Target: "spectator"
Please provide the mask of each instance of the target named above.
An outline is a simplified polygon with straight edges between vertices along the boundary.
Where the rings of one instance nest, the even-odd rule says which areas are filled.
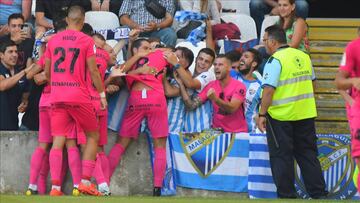
[[[11,14],[16,13],[21,13],[24,17],[24,22],[28,21],[31,16],[31,11],[32,1],[28,0],[11,0],[13,1],[5,0],[0,0],[0,11],[1,9],[0,16],[0,37],[6,34],[8,34],[8,28],[7,24],[8,18]]]
[[[239,51],[235,50],[233,50],[226,53],[227,58],[229,58],[232,63],[232,70],[234,70],[235,72],[239,72],[240,60],[242,55]],[[235,73],[233,71],[231,72]]]
[[[233,69],[231,76],[236,79],[243,83],[246,87],[246,99],[244,104],[245,110],[245,116],[248,127],[248,133],[256,133],[256,125],[255,118],[258,113],[261,95],[261,80],[254,78],[253,73],[258,67],[261,63],[262,59],[260,53],[256,49],[250,48],[242,54],[238,68],[238,72]]]
[[[46,30],[54,28],[53,22],[57,20],[64,19],[62,18],[66,17],[68,8],[73,5],[77,5],[81,6],[87,11],[91,10],[91,5],[89,1],[87,0],[60,0],[62,1],[56,0],[36,0],[36,4],[35,13],[37,29],[36,32],[36,38],[37,38],[43,34]]]
[[[245,100],[245,96],[246,88],[244,84],[230,77],[231,61],[224,55],[220,55],[215,59],[214,66],[214,71],[216,78],[216,80],[209,83],[197,96],[192,99],[189,96],[182,81],[181,80],[177,80],[180,87],[180,91],[185,104],[189,110],[193,110],[200,106],[203,103],[208,100],[212,101],[213,112],[212,128],[221,128],[225,132],[247,132],[247,127],[244,115],[244,110],[243,103]]]
[[[1,110],[0,119],[0,130],[18,130],[18,112],[25,112],[27,105],[27,101],[28,95],[26,87],[26,80],[25,76],[27,72],[29,72],[32,66],[22,70],[16,66],[18,58],[17,46],[13,41],[9,40],[1,41],[0,48],[0,112]]]
[[[261,26],[263,21],[266,14],[275,15],[279,15],[279,12],[277,0],[250,0],[250,5],[249,3],[251,17],[255,20],[258,36],[259,40],[260,38]],[[306,19],[308,15],[309,6],[306,0],[295,0],[296,8],[296,12],[297,16],[301,17],[304,19]]]
[[[123,0],[104,0],[101,2],[97,0],[90,0],[91,2],[92,10],[95,11],[109,11],[117,15],[118,15],[122,4]]]
[[[29,28],[28,30],[22,29],[22,28],[24,24],[24,18],[22,14],[16,13],[15,14],[11,14],[8,19],[9,34],[0,38],[0,42],[2,42],[9,39],[15,42],[18,47],[17,52],[18,54],[17,65],[20,70],[25,68],[25,67],[30,65],[30,63],[32,63],[31,59],[34,40],[30,38]]]
[[[284,30],[275,25],[269,27],[265,30],[264,39],[267,52],[272,55],[266,64],[264,72],[264,77],[262,99],[259,115],[258,124],[260,131],[266,131],[269,149],[271,169],[279,198],[296,198],[294,167],[294,157],[300,167],[306,189],[311,198],[316,199],[325,198],[327,194],[326,187],[318,156],[317,140],[314,120],[317,115],[314,94],[314,90],[312,80],[315,79],[311,62],[309,55],[297,49],[292,48],[287,45],[286,36]]]
[[[308,29],[306,23],[304,19],[300,17],[296,17],[295,12],[295,0],[279,0],[278,3],[278,8],[280,17],[280,21],[278,23],[282,28],[285,31],[287,39],[287,44],[291,47],[299,49],[305,52],[309,53]]]
[[[187,10],[202,13],[206,13],[211,21],[211,23],[212,25],[220,23],[220,15],[218,7],[216,0],[180,0],[179,3],[182,10]]]
[[[145,6],[145,0],[132,1],[130,0],[124,0],[119,13],[120,21],[122,25],[126,25],[133,29],[137,29],[141,30],[140,37],[158,37],[164,43],[171,46],[175,46],[177,38],[175,32],[171,27],[173,20],[173,16],[175,8],[173,0],[159,0],[159,3],[166,9],[166,13],[164,17],[160,19],[158,19],[148,12]]]

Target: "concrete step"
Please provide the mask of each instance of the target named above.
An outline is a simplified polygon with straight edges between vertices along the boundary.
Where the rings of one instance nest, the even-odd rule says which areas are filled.
[[[352,18],[308,18],[306,21],[310,28],[311,27],[359,27],[360,25],[360,18],[356,18],[350,19]]]
[[[316,54],[311,54],[311,58],[313,65],[313,66],[330,67],[338,67],[340,63],[342,58],[342,54],[328,54],[318,53]]]
[[[316,129],[316,133],[319,134],[330,134],[328,133],[335,134],[350,134],[348,122],[346,121],[335,122],[331,121],[316,121],[315,123]]]
[[[349,41],[357,38],[357,28],[355,27],[348,28],[346,27],[310,27],[309,30],[309,39],[312,40],[320,40],[339,41]]]
[[[345,107],[345,103],[342,97],[338,94],[315,94],[317,108],[343,108]]]
[[[336,88],[333,80],[317,80],[315,86],[315,93],[320,94],[337,94],[338,92]]]
[[[348,42],[340,41],[310,41],[310,53],[335,53],[342,54]]]
[[[347,121],[347,117],[345,108],[326,108],[318,107],[317,109],[318,113],[318,117],[315,119],[318,121]]]
[[[314,67],[316,78],[319,80],[334,80],[337,73],[338,72],[338,68],[336,67]]]

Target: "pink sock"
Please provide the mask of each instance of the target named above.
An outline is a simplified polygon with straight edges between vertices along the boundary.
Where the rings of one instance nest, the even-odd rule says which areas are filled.
[[[162,187],[165,174],[166,166],[166,149],[164,148],[155,148],[155,152],[154,169],[154,187]]]
[[[105,178],[101,165],[102,167],[101,159],[98,153],[97,156],[95,167],[93,172],[93,176],[95,179],[98,185],[99,184],[106,182],[106,178]]]
[[[122,156],[125,151],[124,147],[123,146],[119,144],[115,144],[111,150],[108,156],[109,166],[109,177],[111,178],[114,172],[120,161]]]
[[[68,168],[68,158],[67,154],[63,152],[64,153],[62,165],[60,180],[60,184],[62,185],[65,181],[66,176]]]
[[[47,179],[49,172],[49,154],[47,153],[45,153],[43,159],[41,169],[39,174],[38,183],[38,193],[42,195],[46,194],[46,189]]]
[[[29,184],[36,184],[39,176],[39,173],[41,168],[44,155],[46,153],[44,149],[40,147],[37,147],[34,151],[31,158],[30,167],[30,173]]]
[[[72,175],[73,183],[75,185],[79,185],[79,184],[81,180],[81,162],[79,149],[76,147],[71,147],[73,148],[68,148],[67,153],[68,151],[68,162],[70,170]]]
[[[50,170],[52,182],[52,185],[57,186],[61,186],[61,174],[63,159],[63,151],[60,149],[51,149],[50,152],[49,156]]]
[[[100,152],[99,155],[100,160],[101,158],[101,165],[103,172],[104,176],[106,179],[107,184],[110,185],[110,175],[109,177],[110,171],[109,166],[109,162],[108,158],[104,152]]]
[[[95,166],[96,162],[92,160],[82,160],[82,179],[89,180],[91,179]]]

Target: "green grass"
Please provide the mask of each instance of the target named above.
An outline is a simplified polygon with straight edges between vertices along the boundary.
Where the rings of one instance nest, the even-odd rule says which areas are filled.
[[[71,202],[80,203],[143,203],[219,203],[223,202],[230,203],[270,203],[299,203],[303,202],[330,203],[339,203],[339,200],[282,200],[276,199],[256,200],[242,199],[230,197],[228,198],[224,197],[218,198],[207,198],[193,197],[189,198],[183,197],[162,197],[158,198],[150,197],[142,197],[138,196],[124,197],[116,196],[118,197],[94,197],[84,196],[80,197],[64,196],[60,197],[40,196],[30,196],[30,197],[22,195],[0,195],[0,203],[73,203]],[[360,202],[356,201],[346,200],[346,202]]]

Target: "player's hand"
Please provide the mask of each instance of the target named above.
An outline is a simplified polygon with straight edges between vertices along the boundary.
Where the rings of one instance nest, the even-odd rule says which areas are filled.
[[[183,82],[179,76],[177,72],[174,72],[174,77],[175,81],[180,85],[178,86],[183,86],[184,85]]]
[[[147,74],[156,75],[157,73],[157,72],[156,68],[149,66],[147,62],[146,64],[145,64],[141,67],[138,69],[140,75],[141,74]]]
[[[23,100],[18,107],[18,112],[20,113],[24,113],[25,112],[28,105],[28,100]]]
[[[149,32],[153,31],[157,29],[157,23],[156,23],[152,21],[150,22],[146,25],[144,30],[147,32]]]
[[[100,10],[103,11],[109,11],[110,0],[104,0],[102,4],[101,3],[101,7]]]
[[[105,110],[107,107],[107,102],[106,97],[102,97],[100,98],[101,106],[101,110]]]
[[[212,101],[216,99],[217,97],[215,93],[215,90],[212,88],[210,88],[207,93],[207,95],[208,99],[212,100]]]
[[[106,87],[106,92],[109,94],[113,94],[121,89],[120,88],[118,85],[116,85],[111,84]]]
[[[260,118],[258,115],[258,119],[255,121],[257,121],[257,125],[260,131],[263,133],[266,131],[266,118],[262,116]]]
[[[355,78],[352,80],[352,84],[354,88],[356,88],[359,92],[360,90],[360,78]]]
[[[170,51],[165,51],[163,54],[163,56],[167,61],[169,63],[173,65],[174,65],[178,64],[179,60],[174,52]]]
[[[40,73],[39,73],[34,76],[34,80],[37,85],[41,85],[47,83],[47,78],[44,71]]]

